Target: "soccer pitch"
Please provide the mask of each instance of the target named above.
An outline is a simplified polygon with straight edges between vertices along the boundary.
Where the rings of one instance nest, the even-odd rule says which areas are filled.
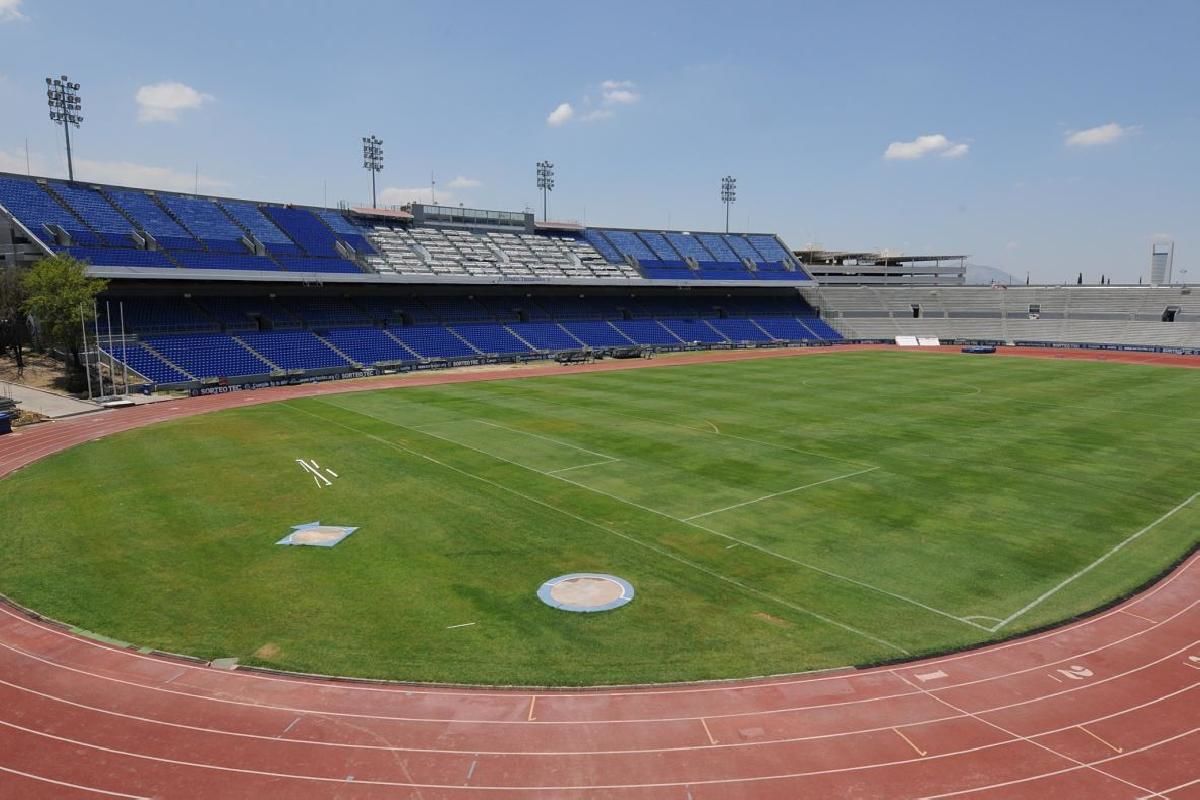
[[[448,385],[338,394],[197,416],[79,446],[0,481],[5,547],[0,550],[0,592],[47,615],[139,646],[302,671],[408,680],[533,685],[607,684],[763,675],[905,658],[997,639],[1086,612],[1143,584],[1200,542],[1200,454],[1187,433],[1200,421],[1200,371],[1105,363],[882,352],[864,352]],[[577,572],[613,573],[636,587],[636,600],[617,611],[573,615],[541,604],[536,589],[553,576]],[[359,528],[333,549],[275,545],[294,526],[316,521]]]

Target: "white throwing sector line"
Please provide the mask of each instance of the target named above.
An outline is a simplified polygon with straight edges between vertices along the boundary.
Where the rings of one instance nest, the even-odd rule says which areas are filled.
[[[466,627],[475,625],[475,622],[468,622],[470,623],[465,623],[448,626],[446,629],[454,629]]]
[[[1079,571],[1065,579],[1055,586],[1048,590],[1024,607],[1010,615],[989,630],[994,632],[1032,609],[1069,584],[1098,566],[1127,545],[1159,525],[1200,497],[1200,492],[1196,492],[1166,513],[1143,528],[1120,542],[1099,558]]]
[[[335,478],[339,477],[337,473],[326,467],[324,471],[330,475]]]
[[[702,513],[685,518],[681,521],[688,522],[697,519],[754,504],[769,499],[782,496],[809,488],[868,473],[880,468],[876,466],[850,473],[833,477],[777,492],[715,510]]]

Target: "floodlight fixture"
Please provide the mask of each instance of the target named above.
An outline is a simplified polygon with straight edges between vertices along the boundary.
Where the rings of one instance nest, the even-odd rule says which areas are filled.
[[[536,166],[537,182],[537,188],[542,191],[543,197],[543,222],[547,221],[548,205],[548,193],[554,189],[554,163],[547,161],[539,161]]]
[[[362,138],[363,154],[363,167],[370,171],[372,183],[372,206],[377,208],[376,193],[376,173],[383,169],[383,141],[372,134],[371,136]]]
[[[46,92],[50,119],[55,123],[63,126],[66,144],[69,180],[73,181],[73,159],[69,132],[72,125],[77,128],[82,124],[80,83],[70,81],[66,74],[58,78],[46,77]]]
[[[721,199],[725,206],[725,232],[729,234],[729,223],[730,205],[736,201],[736,178],[727,175],[721,179]]]

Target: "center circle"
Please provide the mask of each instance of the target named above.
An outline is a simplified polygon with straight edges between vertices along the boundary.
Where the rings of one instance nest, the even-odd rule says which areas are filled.
[[[574,573],[556,577],[545,582],[538,590],[538,596],[545,604],[560,610],[585,613],[611,610],[629,603],[634,597],[634,588],[626,581],[613,575],[590,573]]]

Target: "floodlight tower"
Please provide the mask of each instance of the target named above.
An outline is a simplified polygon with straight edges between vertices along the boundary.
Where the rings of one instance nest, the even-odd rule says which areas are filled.
[[[729,223],[730,205],[736,201],[736,178],[727,175],[721,179],[721,199],[725,206],[725,232],[729,234]]]
[[[372,188],[372,206],[377,208],[376,193],[376,174],[383,169],[383,141],[372,134],[371,136],[362,138],[363,150],[363,167],[371,172]]]
[[[543,222],[547,221],[548,203],[548,193],[554,189],[554,164],[548,161],[541,161],[537,163],[537,188],[542,191],[543,197]]]
[[[73,182],[73,163],[69,130],[72,125],[78,128],[83,120],[81,109],[80,84],[71,82],[65,74],[58,78],[45,78],[50,120],[64,127],[68,165],[69,180]]]

